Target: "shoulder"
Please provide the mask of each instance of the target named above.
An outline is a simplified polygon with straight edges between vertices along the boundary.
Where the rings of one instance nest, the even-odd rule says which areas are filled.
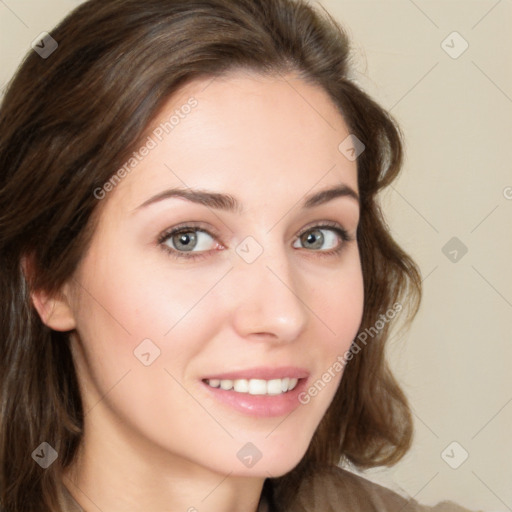
[[[327,466],[318,469],[312,474],[303,480],[295,496],[296,504],[290,509],[296,512],[396,512],[473,512],[459,506],[452,502],[444,501],[432,507],[420,504],[412,498],[405,498],[393,491],[342,468],[335,466]]]

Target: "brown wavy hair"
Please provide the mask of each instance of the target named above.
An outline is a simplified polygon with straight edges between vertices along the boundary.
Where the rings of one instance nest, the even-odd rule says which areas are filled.
[[[418,310],[421,298],[421,278],[417,265],[392,239],[377,200],[377,193],[392,182],[400,171],[403,155],[401,132],[392,117],[366,94],[350,77],[350,41],[341,26],[327,13],[314,9],[303,0],[89,0],[74,10],[50,33],[60,46],[46,60],[30,50],[8,87],[0,109],[0,501],[5,512],[62,512],[62,473],[73,461],[82,438],[83,409],[67,333],[53,331],[41,322],[29,295],[36,289],[55,294],[71,276],[87,250],[99,213],[99,203],[92,193],[112,176],[138,144],[147,126],[171,95],[196,78],[215,77],[232,70],[248,69],[275,76],[293,70],[307,82],[321,86],[330,96],[351,131],[367,146],[357,161],[361,214],[357,235],[363,272],[365,299],[361,330],[374,326],[381,315],[398,302],[403,304],[408,324]],[[285,510],[300,483],[315,466],[349,463],[360,469],[396,463],[411,446],[412,420],[407,400],[390,371],[383,354],[390,327],[388,322],[346,366],[342,381],[301,462],[290,472],[276,479],[267,478],[263,490],[278,510]],[[44,440],[58,450],[58,459],[45,471],[32,460],[31,453]],[[31,272],[25,273],[22,264],[24,257],[31,261]]]

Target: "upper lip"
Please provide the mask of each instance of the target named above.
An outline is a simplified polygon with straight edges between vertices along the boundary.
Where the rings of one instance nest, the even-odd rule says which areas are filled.
[[[202,380],[219,380],[256,379],[269,380],[289,377],[290,378],[307,378],[310,373],[305,369],[292,366],[284,366],[275,368],[267,367],[256,367],[243,370],[229,372],[207,376]]]

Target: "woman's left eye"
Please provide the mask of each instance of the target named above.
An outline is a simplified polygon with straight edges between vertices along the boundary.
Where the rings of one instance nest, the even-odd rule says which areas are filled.
[[[340,253],[344,246],[344,243],[352,240],[347,231],[339,225],[322,225],[309,228],[301,233],[296,243],[301,243],[306,248],[312,249],[325,255],[330,255]],[[297,247],[295,243],[293,247]],[[339,241],[341,239],[341,244]]]
[[[216,237],[204,229],[193,226],[180,226],[163,233],[158,240],[158,244],[172,256],[178,258],[196,259],[204,257],[212,250],[223,246],[216,241]],[[321,225],[308,228],[299,235],[292,247],[299,248],[296,244],[301,244],[304,249],[312,249],[324,256],[334,255],[341,252],[346,242],[353,240],[346,230],[336,223],[335,225]]]

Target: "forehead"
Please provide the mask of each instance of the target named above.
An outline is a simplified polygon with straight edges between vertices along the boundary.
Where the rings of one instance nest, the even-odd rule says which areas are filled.
[[[336,106],[328,95],[320,86],[307,83],[294,74],[266,76],[246,71],[236,71],[220,77],[196,80],[183,87],[167,101],[149,125],[131,164],[126,167],[129,171],[116,187],[115,195],[134,208],[143,199],[168,187],[189,187],[223,191],[246,200],[264,201],[269,197],[292,196],[342,182],[357,191],[357,163],[347,159],[339,149],[339,144],[349,136],[348,127]],[[151,149],[142,151],[144,146]]]

